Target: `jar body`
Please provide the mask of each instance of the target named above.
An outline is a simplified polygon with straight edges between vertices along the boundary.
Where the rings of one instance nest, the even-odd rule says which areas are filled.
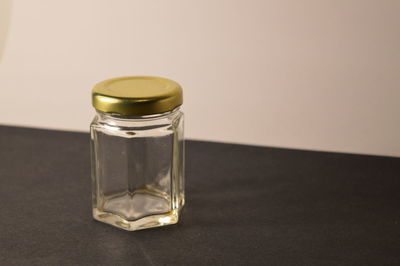
[[[97,220],[131,231],[177,223],[179,218],[179,212],[184,204],[184,149],[183,126],[183,114],[178,108],[170,112],[156,115],[136,117],[126,117],[98,112],[91,125],[92,182],[93,217]]]

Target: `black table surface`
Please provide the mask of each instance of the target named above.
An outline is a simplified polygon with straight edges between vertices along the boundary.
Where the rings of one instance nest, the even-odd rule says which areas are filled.
[[[195,141],[187,141],[186,172],[187,179],[186,192],[187,202],[178,225],[131,232],[125,231],[93,220],[91,216],[91,196],[89,134],[80,133],[0,126],[0,265],[400,265],[400,158],[307,151]]]

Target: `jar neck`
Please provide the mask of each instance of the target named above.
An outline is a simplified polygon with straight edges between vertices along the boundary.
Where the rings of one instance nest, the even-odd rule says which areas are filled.
[[[180,107],[174,108],[174,110],[162,113],[156,114],[147,115],[139,116],[125,116],[117,114],[107,113],[96,110],[98,121],[113,126],[125,125],[133,123],[142,123],[144,122],[157,123],[163,120],[171,120],[181,113],[180,111]]]

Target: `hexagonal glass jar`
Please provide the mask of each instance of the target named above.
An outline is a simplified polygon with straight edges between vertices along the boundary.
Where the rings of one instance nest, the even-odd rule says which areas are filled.
[[[179,107],[172,104],[169,108],[176,107],[172,110],[154,114],[132,115],[123,115],[112,112],[105,112],[98,109],[106,109],[93,100],[97,113],[91,125],[92,182],[93,216],[96,220],[130,231],[178,223],[179,213],[184,204],[184,157],[183,114]],[[139,84],[133,82],[131,86],[133,91],[138,90],[138,86],[143,86],[146,82]],[[138,103],[134,101],[128,104],[133,105]],[[119,87],[114,84],[114,90]],[[128,98],[132,99],[133,92]],[[116,97],[111,94],[110,98]],[[118,84],[123,86],[128,84]]]

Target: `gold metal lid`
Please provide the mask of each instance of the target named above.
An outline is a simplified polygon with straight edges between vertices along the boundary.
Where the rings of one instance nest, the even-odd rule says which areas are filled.
[[[171,80],[165,78],[146,76],[129,76],[106,80],[96,84],[92,91],[92,104],[95,109],[102,112],[118,114],[126,116],[137,116],[155,114],[170,111],[181,105],[183,102],[182,90],[179,84]]]

